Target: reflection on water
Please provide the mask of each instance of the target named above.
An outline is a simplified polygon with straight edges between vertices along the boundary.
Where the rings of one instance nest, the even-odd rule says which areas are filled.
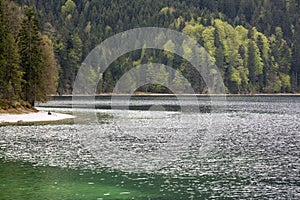
[[[140,110],[123,111],[115,110],[98,110],[99,118],[106,122],[97,125],[87,124],[31,126],[0,127],[0,198],[9,199],[150,199],[252,198],[279,198],[300,199],[300,99],[296,97],[232,97],[228,99],[226,109],[221,102],[219,112],[211,113],[205,111],[185,113],[161,111],[157,108],[150,111]],[[132,106],[144,104],[151,105],[176,105],[176,100],[169,97],[163,97],[159,99],[133,100]],[[70,101],[52,101],[44,106],[57,107],[51,109],[67,111]],[[210,123],[212,119],[217,123],[225,112],[227,117],[226,125],[212,129]],[[209,99],[201,97],[198,103],[204,106],[209,104]],[[99,108],[103,104],[108,104],[108,99],[96,101]],[[195,103],[186,98],[186,105]]]

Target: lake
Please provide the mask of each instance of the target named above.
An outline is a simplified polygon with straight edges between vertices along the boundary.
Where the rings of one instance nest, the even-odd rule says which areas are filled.
[[[300,199],[300,96],[229,96],[225,98],[212,98],[204,96],[193,97],[189,96],[144,96],[128,97],[120,96],[112,103],[111,96],[96,97],[94,102],[83,99],[74,103],[76,108],[72,110],[72,97],[54,97],[50,102],[38,105],[39,109],[70,113],[74,112],[78,117],[75,123],[21,126],[0,126],[0,199],[64,199],[125,200],[133,199],[137,200],[216,199],[232,198],[245,199]],[[127,108],[124,102],[129,103]],[[92,107],[96,109],[86,109]]]

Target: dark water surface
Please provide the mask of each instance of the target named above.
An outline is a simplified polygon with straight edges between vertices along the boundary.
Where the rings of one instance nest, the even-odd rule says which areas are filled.
[[[300,97],[286,96],[279,97],[274,96],[260,97],[255,96],[227,97],[227,101],[211,102],[209,97],[198,97],[197,101],[187,96],[179,102],[176,97],[164,96],[157,97],[143,96],[130,98],[130,110],[118,110],[118,106],[113,107],[117,109],[112,111],[110,97],[97,97],[95,106],[99,123],[95,124],[86,123],[26,126],[10,126],[0,127],[0,199],[128,199],[218,199],[226,198],[249,199],[300,199]],[[53,101],[39,105],[40,109],[66,112],[70,112],[72,104],[70,97],[56,97]],[[80,107],[85,108],[90,102],[84,101],[74,102]],[[90,110],[78,108],[78,112],[89,114]],[[122,99],[115,104],[121,107]]]

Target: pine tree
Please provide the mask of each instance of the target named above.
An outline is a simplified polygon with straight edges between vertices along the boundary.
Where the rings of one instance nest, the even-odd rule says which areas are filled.
[[[1,93],[0,94],[2,94],[6,84],[4,80],[5,74],[4,67],[6,63],[6,61],[4,55],[5,48],[4,47],[5,39],[5,34],[4,17],[4,11],[3,7],[2,0],[0,0],[0,89]],[[3,96],[1,95],[0,98],[3,99]]]
[[[0,38],[1,42],[0,51],[0,79],[1,79],[0,83],[1,99],[7,100],[9,104],[12,105],[14,100],[18,100],[18,97],[21,90],[22,73],[19,68],[19,57],[18,50],[15,39],[13,36],[13,33],[10,32],[11,30],[7,28],[8,24],[6,12],[3,8],[2,0],[0,3]]]
[[[22,78],[23,74],[19,66],[20,58],[17,45],[13,36],[11,33],[8,33],[5,41],[3,44],[5,48],[3,49],[5,50],[4,55],[6,61],[4,67],[5,74],[4,81],[6,83],[5,88],[3,92],[4,96],[9,102],[12,106],[13,101],[19,99],[20,91],[21,93],[21,88]]]
[[[177,69],[175,73],[174,80],[173,78],[172,84],[172,88],[175,90],[172,92],[180,93],[184,93],[186,89],[186,88],[191,87],[190,84],[187,80],[183,75],[182,71],[184,70],[181,69]]]
[[[248,58],[247,62],[249,71],[249,77],[250,81],[252,84],[252,86],[257,87],[257,83],[259,80],[259,76],[262,75],[263,71],[263,65],[259,50],[257,46],[253,40],[249,41],[248,54]],[[255,88],[258,89],[260,88]]]
[[[27,101],[33,106],[35,101],[44,101],[46,97],[45,92],[44,94],[45,88],[43,77],[43,67],[42,63],[41,42],[41,36],[39,32],[38,23],[35,13],[32,7],[28,7],[25,11],[25,17],[22,22],[19,37],[19,52],[21,56],[21,67],[24,72],[24,83],[22,87],[22,98]]]

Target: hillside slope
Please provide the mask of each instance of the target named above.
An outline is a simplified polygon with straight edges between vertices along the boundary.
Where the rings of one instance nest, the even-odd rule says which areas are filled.
[[[228,92],[233,93],[266,93],[289,92],[300,92],[300,21],[299,0],[207,0],[197,1],[189,0],[185,1],[179,0],[174,1],[164,0],[154,2],[149,0],[144,1],[98,0],[58,0],[54,1],[30,0],[19,0],[18,3],[22,5],[34,5],[38,12],[42,29],[55,43],[56,55],[61,67],[58,93],[71,93],[74,79],[81,63],[91,50],[105,39],[117,33],[137,27],[153,26],[170,28],[179,31],[184,31],[199,41],[212,55],[213,59],[221,69]],[[107,70],[99,84],[99,92],[111,92],[117,80],[127,71],[137,63],[158,62],[165,64],[172,64],[173,68],[184,74],[196,91],[200,93],[205,92],[205,86],[203,82],[183,60],[178,59],[178,62],[172,62],[164,53],[147,50],[141,57],[141,51],[131,53],[120,58]],[[166,88],[154,86],[146,86],[138,90],[157,92],[167,92]],[[171,77],[168,81],[174,81],[175,77]]]

